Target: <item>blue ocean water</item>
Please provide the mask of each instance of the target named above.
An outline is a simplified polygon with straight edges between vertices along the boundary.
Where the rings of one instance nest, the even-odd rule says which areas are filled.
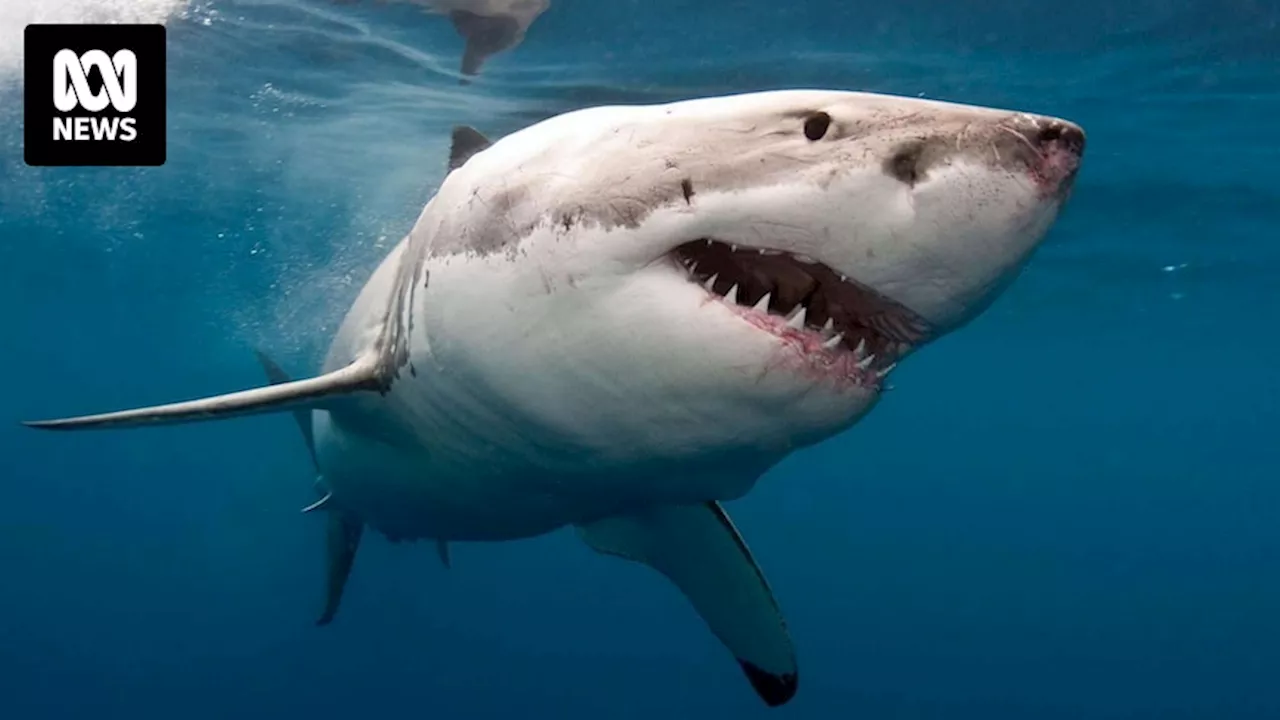
[[[448,23],[408,5],[311,1],[7,0],[0,16],[0,301],[5,312],[0,470],[0,718],[562,717],[1162,718],[1280,718],[1280,341],[1280,233],[1280,4],[1265,0],[1081,2],[766,2],[762,0],[555,0],[518,47],[490,60],[474,85],[457,85],[458,38]],[[784,709],[767,710],[677,591],[647,569],[594,554],[567,531],[521,543],[456,545],[452,570],[441,569],[431,548],[366,539],[336,623],[314,628],[323,586],[322,524],[296,511],[312,499],[312,473],[295,428],[282,415],[137,431],[47,435],[17,426],[17,420],[160,402],[260,384],[253,347],[266,348],[298,375],[315,368],[340,317],[375,263],[407,229],[443,175],[450,126],[463,122],[497,136],[560,111],[597,103],[654,102],[722,92],[816,86],[889,92],[1056,114],[1084,125],[1090,142],[1074,196],[1030,268],[982,318],[903,363],[890,396],[852,431],[791,457],[729,508],[769,577],[799,648],[800,692]],[[164,168],[29,168],[22,162],[21,30],[26,21],[159,20],[169,31],[169,157]]]

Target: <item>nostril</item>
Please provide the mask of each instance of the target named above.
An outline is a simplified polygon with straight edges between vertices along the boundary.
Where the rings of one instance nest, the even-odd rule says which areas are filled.
[[[912,141],[901,146],[884,164],[884,170],[886,174],[910,186],[914,186],[921,178],[923,171],[923,159],[925,144],[919,141]]]

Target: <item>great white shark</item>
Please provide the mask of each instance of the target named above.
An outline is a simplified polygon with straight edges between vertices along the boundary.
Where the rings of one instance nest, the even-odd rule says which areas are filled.
[[[225,395],[132,410],[26,423],[46,429],[113,428],[223,419],[254,413],[292,411],[311,450],[321,497],[309,509],[328,514],[329,585],[321,624],[333,619],[365,527],[395,539],[444,543],[525,539],[574,525],[590,548],[651,566],[672,581],[737,660],[765,704],[782,705],[797,692],[797,662],[786,624],[763,573],[720,503],[742,497],[784,456],[848,429],[876,405],[897,362],[978,316],[1019,272],[1056,219],[1073,186],[1086,140],[1077,124],[1041,115],[888,95],[800,89],[699,98],[658,105],[593,107],[558,115],[491,142],[472,128],[455,128],[448,173],[408,234],[372,273],[334,336],[320,375],[293,381],[264,356],[270,384]]]

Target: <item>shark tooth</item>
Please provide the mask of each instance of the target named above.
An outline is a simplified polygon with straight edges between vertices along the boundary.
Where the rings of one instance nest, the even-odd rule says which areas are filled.
[[[807,313],[807,308],[802,304],[798,304],[792,313],[787,319],[787,326],[793,329],[803,329]]]

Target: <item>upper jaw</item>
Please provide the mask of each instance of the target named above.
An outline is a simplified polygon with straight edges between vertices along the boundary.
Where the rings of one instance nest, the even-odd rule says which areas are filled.
[[[703,238],[677,247],[668,256],[689,281],[700,285],[709,299],[723,304],[756,329],[773,334],[791,351],[796,369],[847,385],[878,391],[896,362],[932,335],[929,323],[912,311],[813,258],[765,247],[747,247]]]

